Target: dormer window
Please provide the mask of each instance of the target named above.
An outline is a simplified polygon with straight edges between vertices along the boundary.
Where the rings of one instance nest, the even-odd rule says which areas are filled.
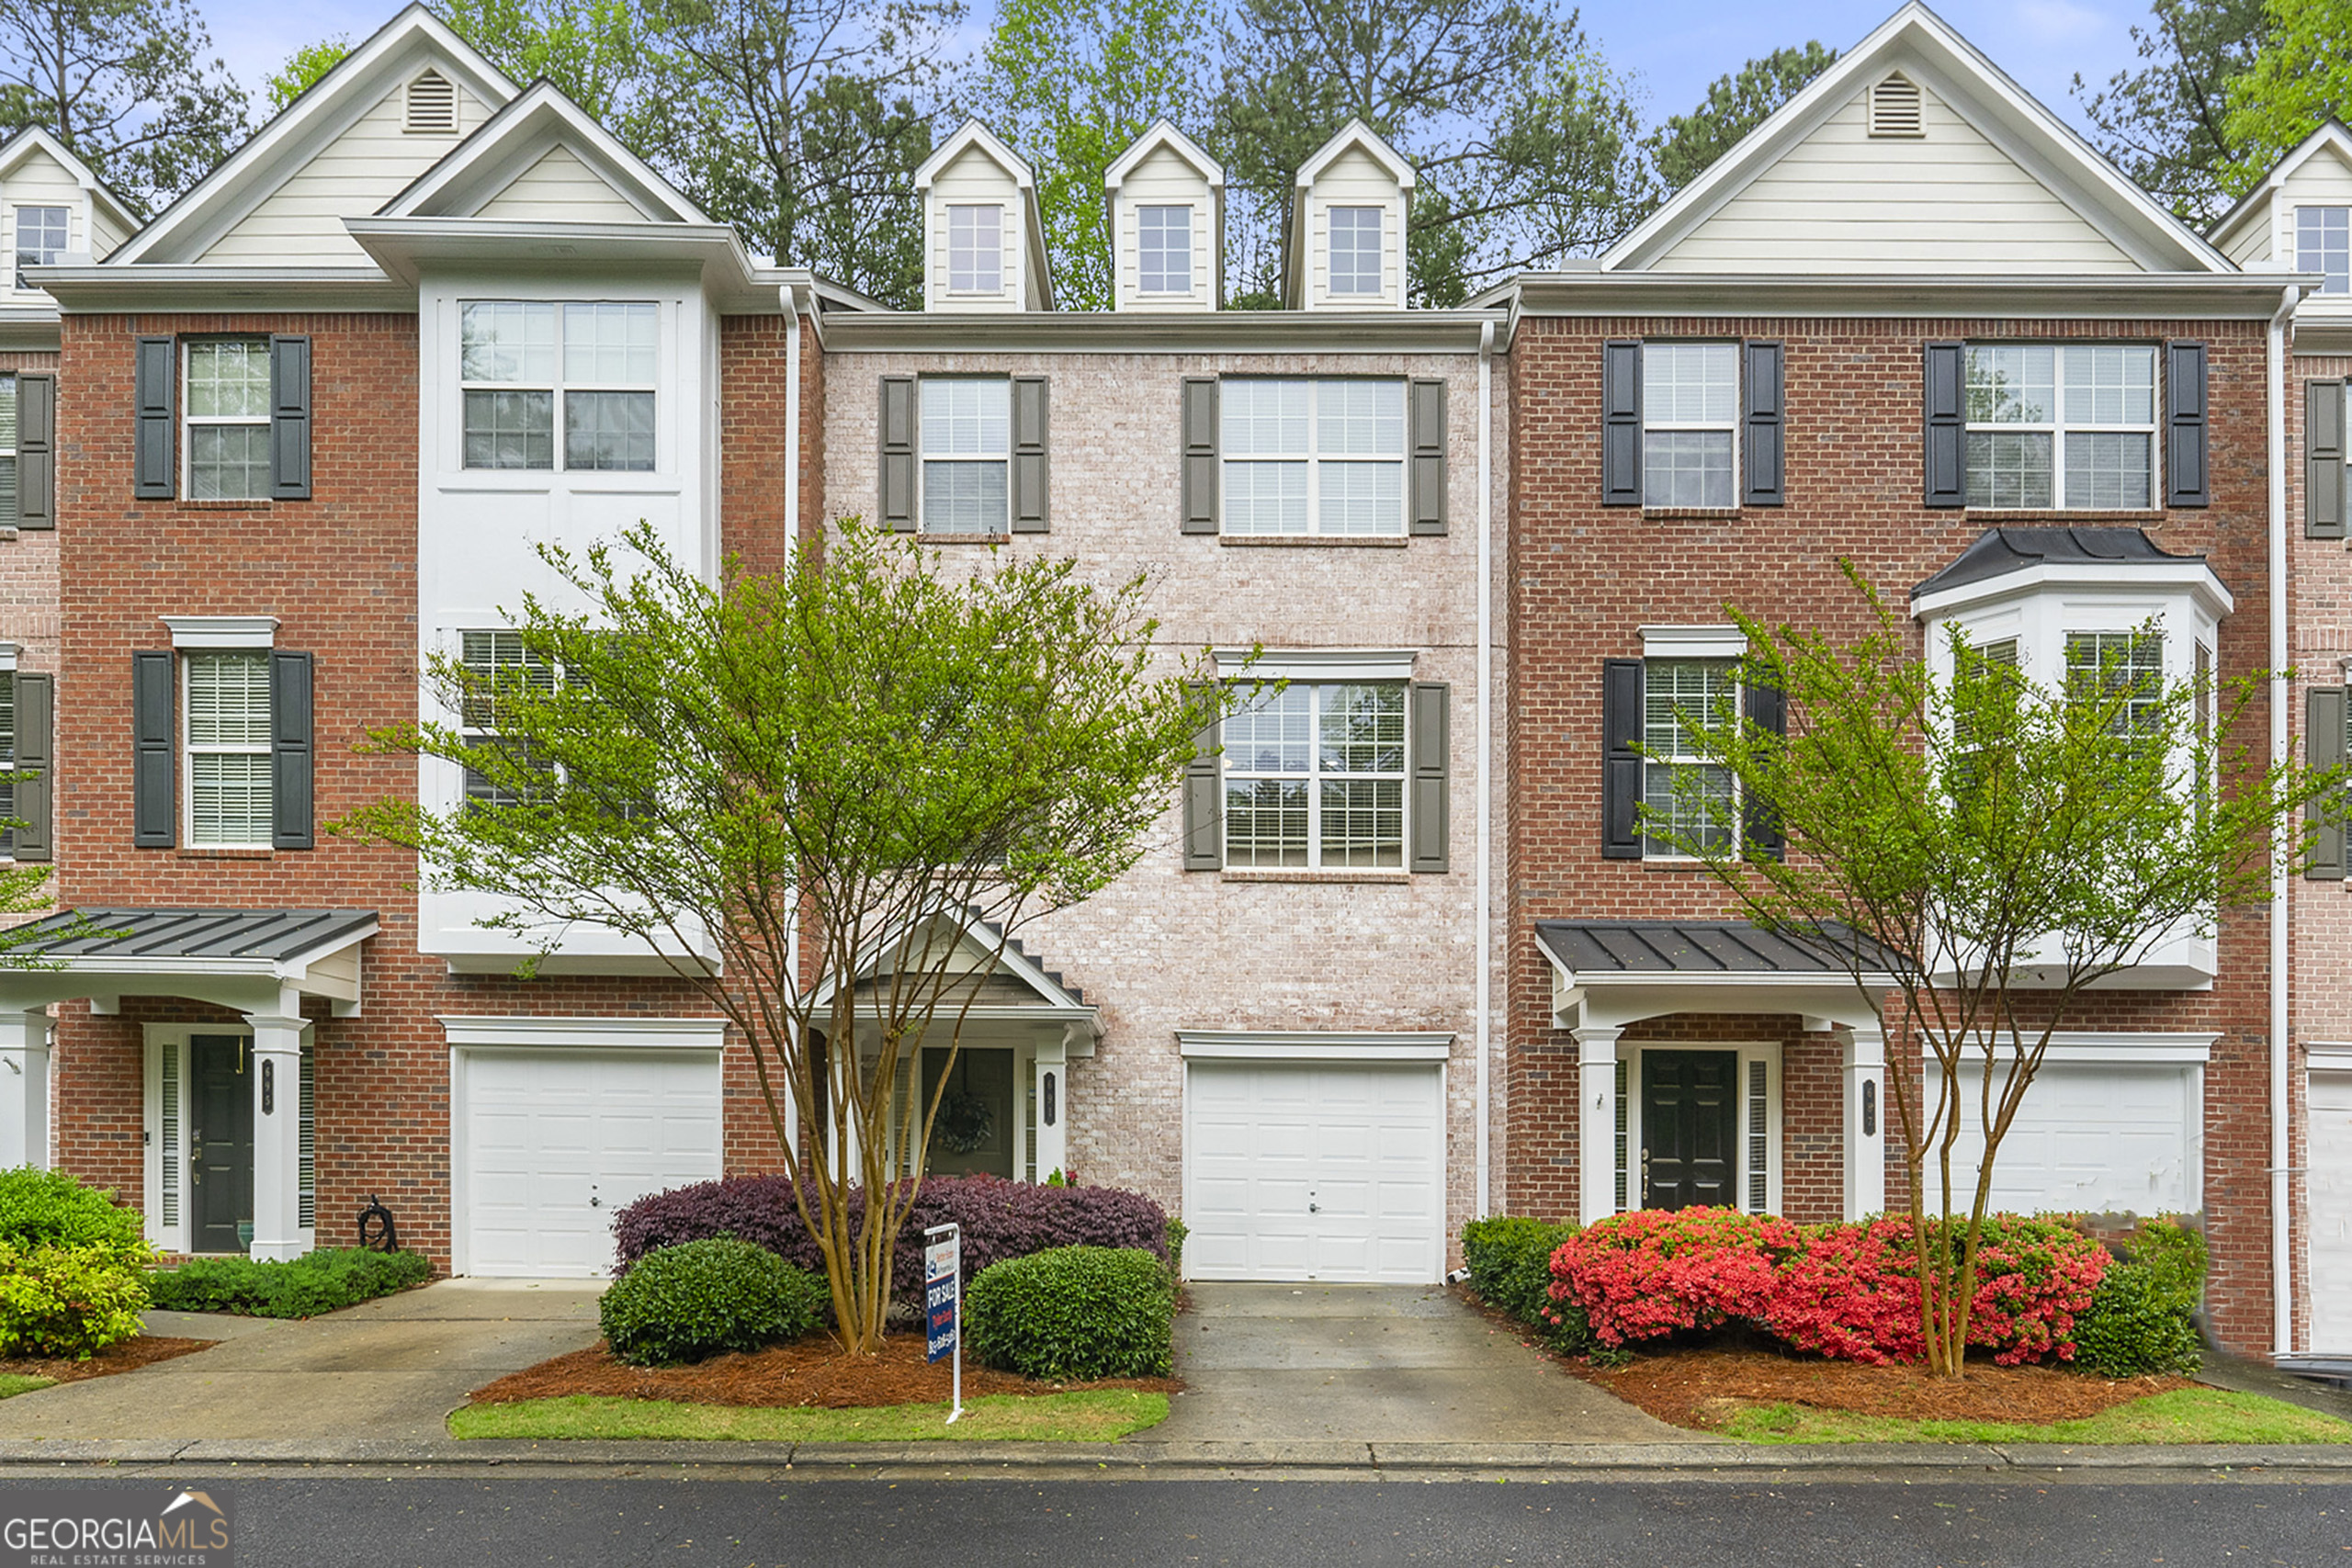
[[[407,84],[404,105],[404,130],[411,134],[432,135],[455,135],[458,129],[455,85],[436,72],[428,69]]]
[[[1899,73],[1891,74],[1870,89],[1868,96],[1869,135],[1874,138],[1915,138],[1924,136],[1923,96],[1918,86]]]
[[[32,287],[23,276],[23,268],[56,265],[67,249],[69,209],[62,206],[19,205],[15,209],[17,286],[21,288]]]
[[[2306,206],[2297,209],[2297,271],[2322,274],[2324,279],[2320,293],[2341,295],[2352,291],[2352,208],[2342,206]]]
[[[1002,292],[1002,243],[1003,207],[999,204],[964,204],[948,206],[949,292],[958,294],[996,295]]]
[[[1138,289],[1145,294],[1188,295],[1192,289],[1192,209],[1188,204],[1138,207]]]
[[[1380,297],[1384,292],[1382,249],[1383,209],[1375,206],[1335,206],[1329,209],[1329,292],[1335,296]]]

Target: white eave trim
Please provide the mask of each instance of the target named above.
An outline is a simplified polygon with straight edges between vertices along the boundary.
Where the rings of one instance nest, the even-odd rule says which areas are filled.
[[[2197,561],[2108,563],[2075,562],[2033,566],[1939,591],[1912,601],[1913,618],[1925,621],[1962,610],[2051,592],[2135,599],[2187,590],[2216,621],[2234,612],[2234,598],[2205,561]]]
[[[1747,654],[1748,644],[1745,634],[1737,626],[1645,626],[1639,627],[1645,659],[1740,659]]]
[[[2061,1032],[2053,1033],[2043,1057],[2045,1063],[2165,1066],[2202,1065],[2210,1062],[2211,1049],[2221,1036],[2216,1032]],[[2004,1037],[1995,1042],[1994,1062],[1996,1070],[2011,1057],[2011,1043]],[[2034,1036],[2025,1036],[2029,1048]]]
[[[723,1047],[728,1022],[722,1018],[551,1017],[445,1016],[438,1018],[450,1048],[512,1047],[540,1049],[652,1049],[718,1050]]]
[[[1175,1031],[1182,1057],[1188,1060],[1271,1060],[1442,1063],[1450,1059],[1454,1034],[1451,1032],[1291,1032],[1191,1030]]]
[[[1287,680],[1306,682],[1409,681],[1417,656],[1414,649],[1268,649],[1253,661],[1248,649],[1218,649],[1214,655],[1219,677],[1226,680]]]
[[[274,616],[168,616],[160,617],[170,630],[174,649],[250,650],[273,648],[279,621]]]
[[[32,269],[42,287],[69,312],[115,312],[141,310],[339,310],[414,311],[416,296],[413,286],[396,282],[376,265],[276,267],[235,265],[119,264],[111,260],[106,264]]]
[[[1505,308],[1526,315],[1568,317],[1677,314],[1710,317],[1798,316],[1832,318],[1996,316],[2032,319],[2094,317],[2225,319],[2267,321],[2276,313],[2283,288],[2317,288],[2317,274],[2167,272],[2057,275],[1828,273],[1803,274],[1602,272],[1580,269],[1526,274],[1473,298],[1469,308]]]
[[[1500,310],[1431,310],[1390,309],[1374,311],[1231,310],[1090,312],[1050,310],[961,314],[880,311],[828,315],[828,351],[888,353],[967,352],[1091,354],[1176,353],[1239,355],[1308,352],[1395,355],[1448,353],[1475,355],[1487,327],[1502,334],[1509,317]],[[2275,286],[2263,319],[2278,306]]]
[[[1212,191],[1221,191],[1226,184],[1222,165],[1171,122],[1162,118],[1156,121],[1111,164],[1103,176],[1106,191],[1118,192],[1129,174],[1153,152],[1164,146],[1173,151],[1202,176]]]

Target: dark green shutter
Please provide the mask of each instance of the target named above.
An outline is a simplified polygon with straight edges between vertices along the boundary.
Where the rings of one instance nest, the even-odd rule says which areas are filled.
[[[1602,386],[1602,503],[1606,505],[1640,505],[1643,498],[1642,343],[1629,340],[1604,343]]]
[[[275,336],[270,340],[272,499],[309,500],[311,496],[311,340],[307,336]]]
[[[176,843],[175,688],[175,655],[170,652],[138,652],[133,654],[134,756],[133,768],[134,846],[148,848],[172,847]]]
[[[171,499],[175,493],[174,423],[175,372],[175,340],[168,335],[137,338],[135,347],[135,409],[134,498],[141,499]]]
[[[1042,377],[1014,377],[1011,385],[1011,458],[1010,492],[1011,531],[1016,533],[1043,533],[1048,531],[1048,452],[1049,421],[1048,380]]]
[[[13,676],[15,725],[15,768],[20,773],[15,786],[15,815],[22,823],[14,831],[14,855],[19,862],[48,862],[52,858],[53,750],[53,676],[19,672]]]
[[[1925,505],[1936,508],[1959,508],[1966,505],[1965,464],[1965,344],[1959,343],[1929,343],[1924,349],[1924,401]]]
[[[2165,348],[2166,443],[2165,456],[2165,503],[2167,507],[2203,508],[2211,505],[2207,409],[2208,376],[2207,344],[2200,342],[2172,342]]]
[[[1411,851],[1410,870],[1417,874],[1442,874],[1450,870],[1450,687],[1444,683],[1414,682],[1409,689],[1411,756],[1409,817]]]
[[[2346,756],[2346,688],[2340,686],[2312,687],[2306,695],[2305,765],[2313,772],[2342,767]],[[2306,805],[2306,817],[2313,829],[2304,875],[2315,879],[2341,880],[2346,876],[2346,792],[2340,789],[2324,797],[2314,797]]]
[[[1622,659],[1604,661],[1603,716],[1603,856],[1611,859],[1640,859],[1644,851],[1637,809],[1642,795],[1643,761],[1638,749],[1641,741],[1645,684],[1643,660]]]
[[[1743,505],[1780,506],[1784,504],[1783,344],[1777,342],[1751,342],[1745,344],[1745,406]]]
[[[1185,870],[1221,870],[1224,863],[1222,784],[1220,773],[1221,721],[1213,717],[1197,732],[1195,755],[1187,765],[1182,784],[1183,829],[1183,866]],[[1188,688],[1199,702],[1207,702],[1214,688],[1197,683]]]
[[[880,379],[880,450],[878,480],[881,526],[893,531],[912,532],[917,527],[916,504],[918,414],[916,378],[888,375]]]
[[[2305,508],[2306,537],[2334,539],[2346,537],[2345,385],[2343,381],[2312,381],[2306,387],[2306,474]]]
[[[1743,798],[1743,846],[1749,858],[1783,859],[1785,843],[1781,821],[1772,805],[1749,795]],[[1751,681],[1744,686],[1743,697],[1748,720],[1753,727],[1772,736],[1786,738],[1786,695],[1781,689]]]
[[[313,664],[310,653],[276,651],[270,657],[270,694],[272,727],[273,848],[306,851],[314,847]]]
[[[56,380],[54,375],[28,373],[17,376],[17,515],[12,522],[22,530],[44,530],[55,527],[55,413]]]
[[[1187,378],[1182,381],[1180,441],[1181,446],[1182,533],[1189,535],[1216,535],[1219,531],[1219,383],[1216,378]]]
[[[1408,388],[1408,442],[1410,457],[1409,484],[1410,495],[1409,533],[1418,536],[1442,536],[1448,532],[1447,494],[1447,385],[1442,379],[1416,379]]]

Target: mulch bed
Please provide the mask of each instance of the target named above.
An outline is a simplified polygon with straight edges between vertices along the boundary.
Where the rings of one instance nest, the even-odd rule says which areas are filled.
[[[96,1353],[87,1359],[35,1358],[0,1359],[0,1373],[46,1378],[58,1382],[80,1381],[125,1371],[211,1348],[216,1341],[196,1338],[140,1335]]]
[[[491,1404],[586,1394],[743,1406],[847,1408],[944,1402],[951,1398],[951,1364],[926,1362],[924,1337],[920,1333],[890,1335],[875,1357],[848,1357],[822,1332],[796,1344],[722,1355],[700,1363],[671,1368],[634,1368],[614,1359],[604,1344],[550,1359],[471,1392],[473,1404]],[[966,1362],[962,1378],[966,1399],[990,1394],[1035,1395],[1080,1389],[1175,1393],[1184,1388],[1181,1379],[1137,1379],[1065,1383],[1045,1382]]]

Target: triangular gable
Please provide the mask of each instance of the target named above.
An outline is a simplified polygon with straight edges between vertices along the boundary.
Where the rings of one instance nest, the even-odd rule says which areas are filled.
[[[1305,190],[1332,164],[1351,151],[1360,152],[1374,159],[1406,192],[1415,188],[1415,171],[1387,142],[1359,119],[1352,119],[1302,164],[1294,182],[1298,189]]]
[[[121,201],[78,155],[41,127],[27,127],[0,142],[0,180],[6,180],[38,155],[45,155],[81,190],[87,193],[104,219],[119,232],[126,235],[137,228],[137,220]]]
[[[1157,121],[1105,170],[1105,189],[1115,192],[1147,159],[1164,149],[1191,167],[1213,190],[1221,190],[1226,183],[1222,165],[1173,124],[1163,118]]]
[[[367,255],[342,228],[342,219],[371,212],[450,151],[452,137],[409,134],[404,129],[403,95],[407,83],[429,67],[455,86],[459,139],[514,96],[514,85],[424,6],[413,4],[356,49],[111,258],[117,264],[368,265]]]
[[[1912,0],[1602,256],[1604,270],[1758,272],[2227,272],[2229,261],[2137,186],[1928,7]],[[1870,89],[1896,72],[1920,90],[1923,135],[1870,135]]]
[[[918,165],[912,186],[920,194],[930,190],[939,174],[976,149],[1000,166],[1024,194],[1035,192],[1034,172],[1023,159],[978,119],[969,119]]]
[[[381,217],[477,217],[579,222],[638,221],[706,224],[711,221],[695,205],[550,84],[540,80],[379,209]]]
[[[2332,199],[2352,199],[2352,132],[2341,120],[2327,119],[2278,161],[2260,183],[2250,191],[2211,231],[2211,243],[2240,262],[2268,256],[2272,252],[2270,228],[2275,216],[2275,197],[2290,184],[2323,184],[2333,187],[2325,193]],[[2313,182],[2314,159],[2326,165],[2330,179]]]
[[[987,976],[985,995],[992,1005],[1091,1015],[1092,1010],[1080,990],[1029,953],[1018,939],[1004,938],[1001,928],[968,910],[934,916],[892,933],[862,956],[854,969],[862,987],[892,971],[899,954],[914,948],[914,964],[927,970],[939,962],[933,943],[954,942],[956,950],[947,962],[949,972]],[[831,1000],[834,989],[830,977],[814,994],[813,1004],[821,1007]],[[945,988],[949,996],[956,996],[962,986],[952,981]]]

